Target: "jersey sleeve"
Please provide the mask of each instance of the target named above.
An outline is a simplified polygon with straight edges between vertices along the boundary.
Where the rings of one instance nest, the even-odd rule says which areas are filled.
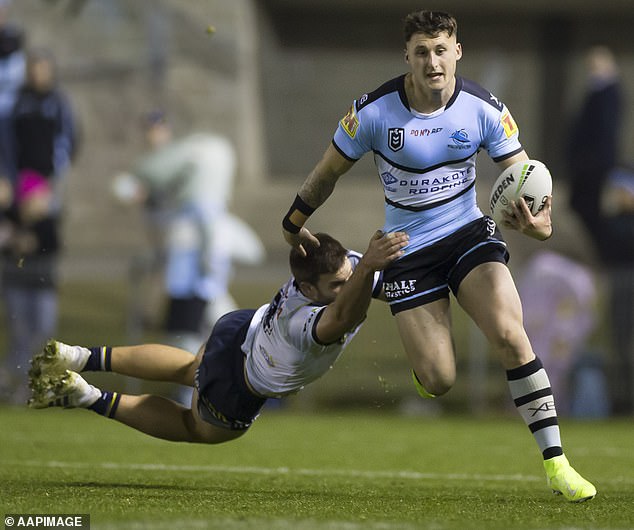
[[[336,149],[346,158],[352,161],[359,160],[364,154],[372,149],[371,135],[372,129],[371,112],[368,112],[366,106],[361,112],[357,112],[357,101],[355,100],[346,114],[339,122],[333,138],[333,143]]]
[[[383,271],[375,271],[373,279],[372,297],[377,298],[380,296],[383,284]],[[359,262],[363,254],[353,251],[349,250],[347,256],[354,270]]]
[[[317,324],[324,310],[328,306],[315,306],[309,305],[301,308],[290,318],[289,322],[288,337],[293,342],[292,346],[299,351],[309,353],[317,353],[322,350],[326,346],[318,341],[316,333]]]
[[[486,133],[485,137],[484,145],[490,157],[497,162],[515,154],[522,150],[522,146],[519,140],[519,129],[507,107],[503,105],[500,112],[496,111],[487,113],[485,120]]]

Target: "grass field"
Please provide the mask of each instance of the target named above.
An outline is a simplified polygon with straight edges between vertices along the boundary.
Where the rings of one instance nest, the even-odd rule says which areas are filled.
[[[90,513],[92,529],[225,529],[302,530],[520,528],[632,528],[634,524],[634,457],[631,421],[583,422],[562,421],[569,458],[577,468],[596,483],[599,493],[593,501],[571,505],[547,490],[539,456],[531,437],[519,418],[488,418],[446,417],[429,419],[363,412],[300,414],[282,410],[265,410],[250,432],[241,439],[218,447],[164,442],[146,436],[88,411],[32,410],[0,407],[0,480],[4,513]]]

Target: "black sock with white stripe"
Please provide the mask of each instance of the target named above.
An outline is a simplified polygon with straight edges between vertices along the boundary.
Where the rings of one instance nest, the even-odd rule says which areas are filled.
[[[511,395],[520,414],[531,431],[542,453],[544,460],[549,459],[563,454],[556,410],[553,395],[548,376],[539,358],[538,357],[524,365],[506,372]]]

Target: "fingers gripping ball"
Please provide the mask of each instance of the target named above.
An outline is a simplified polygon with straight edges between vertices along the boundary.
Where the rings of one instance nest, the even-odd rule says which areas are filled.
[[[490,208],[493,219],[499,225],[503,220],[503,211],[511,212],[511,202],[523,197],[534,216],[543,208],[548,196],[552,194],[552,179],[549,170],[540,160],[526,160],[515,163],[504,170],[497,179],[491,190],[490,199]]]

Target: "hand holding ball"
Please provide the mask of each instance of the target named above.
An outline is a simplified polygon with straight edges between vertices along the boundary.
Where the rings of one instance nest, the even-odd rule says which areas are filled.
[[[500,225],[504,219],[502,212],[506,210],[511,213],[511,202],[524,198],[533,216],[537,214],[543,207],[547,199],[552,193],[552,179],[548,168],[541,162],[537,160],[524,160],[511,165],[500,174],[492,188],[490,196],[490,207],[492,216],[495,222]]]

